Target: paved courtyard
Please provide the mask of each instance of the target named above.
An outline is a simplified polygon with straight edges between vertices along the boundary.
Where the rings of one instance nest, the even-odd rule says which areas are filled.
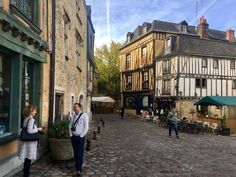
[[[137,119],[127,119],[121,120],[117,115],[101,115],[105,121],[105,128],[101,128],[101,133],[99,139],[92,144],[92,150],[85,153],[85,161],[83,175],[85,177],[175,177],[224,177],[232,177],[236,175],[236,137],[217,136],[210,134],[197,134],[180,133],[180,139],[176,139],[175,136],[168,138],[168,129],[160,127],[156,124],[148,122],[142,122]],[[74,168],[73,161],[57,162],[52,162],[49,155],[43,157],[32,166],[31,172],[31,176],[35,177],[52,176],[58,177],[63,176],[73,176],[74,172]],[[15,175],[17,177],[21,176],[21,172]]]

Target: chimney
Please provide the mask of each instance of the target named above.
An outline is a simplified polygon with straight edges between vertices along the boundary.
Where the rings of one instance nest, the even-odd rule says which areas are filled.
[[[197,28],[198,30],[198,34],[199,34],[201,38],[208,38],[208,34],[209,24],[208,26],[207,21],[204,17],[203,15],[200,19],[200,23]]]
[[[235,42],[234,30],[230,28],[226,31],[226,40],[228,40],[230,42]]]

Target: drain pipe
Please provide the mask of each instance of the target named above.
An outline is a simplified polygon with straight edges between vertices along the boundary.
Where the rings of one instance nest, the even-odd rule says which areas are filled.
[[[55,84],[55,57],[56,33],[56,0],[52,0],[52,52],[50,56],[51,63],[50,66],[50,86],[49,103],[49,127],[53,124],[54,112],[54,96],[55,88],[54,90]]]

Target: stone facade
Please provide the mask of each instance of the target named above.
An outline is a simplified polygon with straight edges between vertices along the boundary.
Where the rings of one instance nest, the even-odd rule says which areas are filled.
[[[87,112],[87,73],[87,14],[85,2],[80,0],[72,1],[62,0],[64,1],[56,1],[56,28],[55,71],[55,111],[55,119],[62,118],[63,116],[71,114],[73,110],[72,109],[73,103],[80,102],[83,106],[83,111]],[[58,99],[62,99],[61,101]]]
[[[7,115],[7,120],[5,123],[0,117],[0,125],[6,127],[5,131],[0,133],[0,176],[3,176],[13,170],[23,162],[17,156],[18,144],[18,135],[20,131],[21,123],[23,119],[21,115],[22,108],[26,105],[31,104],[37,106],[37,114],[36,119],[39,125],[47,127],[48,123],[48,118],[49,112],[48,108],[49,104],[49,85],[50,63],[50,51],[47,46],[50,42],[49,29],[50,31],[50,21],[49,14],[51,9],[49,6],[51,1],[47,4],[48,0],[34,1],[39,9],[29,10],[27,5],[28,1],[8,0],[2,0],[0,3],[0,26],[1,70],[5,72],[5,76],[1,75],[1,83],[5,80],[11,80],[12,84],[3,88],[8,88],[10,95],[5,101],[9,102],[9,111],[5,108],[1,109],[1,116],[3,111]],[[47,149],[47,135],[45,135],[40,142],[39,155]],[[12,63],[10,67],[6,65],[4,55],[8,56],[6,59]],[[37,16],[33,17],[32,13]],[[22,5],[26,5],[24,9]],[[26,11],[31,13],[26,14]],[[3,69],[8,67],[8,70]],[[2,103],[2,96],[0,100]]]

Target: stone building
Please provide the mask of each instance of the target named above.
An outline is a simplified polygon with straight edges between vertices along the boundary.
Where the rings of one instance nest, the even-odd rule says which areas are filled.
[[[50,41],[49,31],[48,6],[45,0],[37,0],[33,1],[21,0],[2,0],[0,3],[0,177],[8,173],[22,163],[17,157],[18,143],[18,137],[23,119],[21,115],[22,109],[27,105],[32,104],[37,106],[37,114],[36,119],[40,125],[47,127],[48,122],[49,88],[49,73],[50,57],[47,43]],[[46,135],[41,141],[41,145],[40,152],[44,151],[46,146]]]
[[[64,0],[62,1],[53,1],[53,7],[55,7],[52,13],[52,56],[50,92],[51,92],[50,103],[50,123],[70,115],[73,111],[73,104],[77,102],[81,103],[83,107],[83,111],[90,114],[90,101],[92,85],[92,74],[94,66],[93,54],[94,38],[94,30],[91,21],[91,10],[89,7],[87,12],[87,7],[84,0],[80,0],[70,1]]]

